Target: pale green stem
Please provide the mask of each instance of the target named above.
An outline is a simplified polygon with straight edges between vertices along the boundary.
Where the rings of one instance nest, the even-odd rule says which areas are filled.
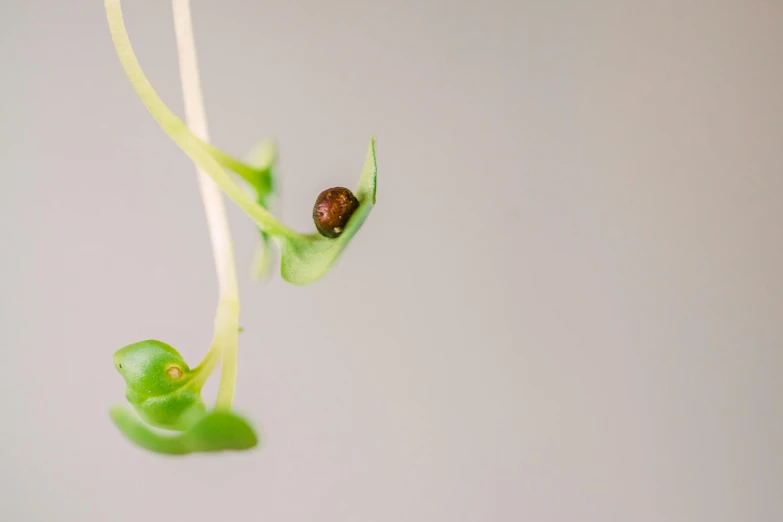
[[[217,275],[220,298],[216,314],[214,336],[209,352],[197,369],[197,378],[206,379],[222,356],[222,373],[215,409],[220,410],[230,410],[235,389],[237,364],[239,297],[232,240],[221,191],[214,181],[197,166],[198,176],[210,234]],[[191,132],[206,143],[210,142],[200,81],[190,6],[190,0],[172,0],[186,120]]]

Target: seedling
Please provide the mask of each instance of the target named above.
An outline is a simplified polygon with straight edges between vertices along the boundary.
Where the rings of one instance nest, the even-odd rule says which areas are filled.
[[[147,340],[126,346],[114,354],[114,365],[126,382],[126,397],[133,410],[121,405],[111,408],[111,417],[119,429],[134,443],[153,452],[175,455],[197,452],[250,449],[258,445],[258,437],[250,423],[232,410],[236,376],[239,323],[239,304],[233,246],[222,200],[223,193],[254,221],[260,233],[259,254],[254,264],[254,274],[260,278],[267,277],[271,270],[274,243],[280,252],[280,274],[285,281],[297,285],[311,284],[325,275],[366,220],[376,201],[376,178],[375,141],[371,138],[358,186],[354,192],[344,188],[328,189],[319,196],[312,212],[318,232],[304,234],[289,228],[274,216],[272,207],[276,198],[276,146],[269,141],[255,149],[246,162],[234,158],[209,143],[200,89],[190,13],[189,0],[173,0],[174,13],[188,126],[173,113],[160,98],[146,77],[132,49],[122,15],[120,0],[104,0],[109,28],[120,61],[136,93],[165,132],[194,162],[198,170],[218,276],[219,296],[212,344],[200,364],[191,369],[176,349],[161,341]],[[201,397],[201,388],[220,362],[222,367],[220,384],[214,410],[208,411]]]

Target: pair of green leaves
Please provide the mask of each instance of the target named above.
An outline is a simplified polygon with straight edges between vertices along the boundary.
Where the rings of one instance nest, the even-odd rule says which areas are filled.
[[[245,420],[231,412],[212,412],[202,417],[187,430],[176,436],[164,436],[156,433],[143,424],[125,407],[115,405],[110,412],[114,422],[127,437],[139,446],[152,452],[173,455],[184,455],[197,452],[209,452],[251,449],[257,445],[257,437],[253,430]]]
[[[377,173],[374,138],[371,139],[355,195],[360,204],[338,238],[330,239],[315,233],[304,234],[291,229],[275,218],[271,211],[276,189],[275,171],[277,150],[270,142],[253,151],[248,163],[236,159],[195,136],[183,121],[166,106],[147,79],[132,49],[124,22],[119,0],[104,0],[111,34],[120,61],[137,94],[162,128],[178,145],[258,227],[261,238],[255,273],[260,277],[267,275],[271,266],[273,242],[280,250],[280,273],[284,280],[296,285],[311,284],[325,275],[366,220],[376,201]],[[113,421],[128,438],[140,446],[154,452],[175,455],[196,452],[249,449],[258,445],[257,437],[249,423],[238,415],[227,411],[206,412],[200,390],[210,370],[202,365],[191,370],[175,348],[158,341],[145,341],[124,347],[115,354],[115,365],[126,380],[126,397],[136,412],[118,405],[110,410]],[[249,190],[242,189],[229,172],[243,180]],[[158,429],[170,430],[169,434],[160,433]]]
[[[135,410],[136,414],[123,406],[114,406],[110,413],[114,422],[127,437],[141,447],[154,452],[175,455],[182,455],[195,452],[250,449],[256,446],[258,441],[253,429],[247,421],[234,413],[222,411],[207,412],[201,397],[201,389],[205,381],[204,368],[190,369],[179,353],[172,347],[160,341],[150,340],[126,346],[114,354],[114,365],[126,381],[126,397]],[[174,435],[165,435],[155,429],[170,430]]]
[[[157,453],[180,455],[201,451],[241,450],[255,447],[259,440],[248,422],[234,413],[222,411],[207,412],[201,397],[201,388],[206,380],[201,367],[191,370],[177,350],[163,342],[150,340],[129,345],[114,353],[114,365],[126,381],[125,396],[136,411],[136,415],[123,405],[111,408],[111,418],[127,437],[141,447]],[[158,432],[155,428],[173,431],[175,435],[168,435]]]

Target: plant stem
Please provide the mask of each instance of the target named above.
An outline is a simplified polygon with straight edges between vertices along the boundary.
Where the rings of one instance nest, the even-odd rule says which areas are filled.
[[[215,321],[214,337],[209,351],[198,369],[200,374],[208,376],[222,357],[221,379],[215,409],[220,410],[230,410],[235,388],[237,367],[239,296],[232,240],[221,191],[208,175],[197,167],[198,176],[213,252],[218,282],[219,300]],[[209,142],[209,136],[201,86],[191,17],[190,0],[172,0],[186,120],[191,132],[205,142]]]

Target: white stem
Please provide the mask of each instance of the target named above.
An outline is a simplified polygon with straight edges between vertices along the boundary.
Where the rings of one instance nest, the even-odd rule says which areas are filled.
[[[215,323],[215,334],[208,364],[216,366],[218,353],[223,358],[221,385],[218,393],[217,408],[229,409],[233,398],[236,375],[236,357],[239,304],[237,279],[231,234],[221,191],[211,178],[196,167],[210,235],[217,275],[220,298]],[[191,131],[205,142],[210,141],[200,81],[190,5],[190,0],[172,0],[186,120]]]
[[[190,0],[173,0],[173,9],[180,67],[180,74],[183,92],[186,121],[191,131],[205,142],[209,142],[209,136],[201,86],[191,17]],[[238,293],[233,254],[233,246],[224,203],[220,189],[204,172],[197,168],[200,187],[206,214],[218,279],[221,298],[235,299]]]

